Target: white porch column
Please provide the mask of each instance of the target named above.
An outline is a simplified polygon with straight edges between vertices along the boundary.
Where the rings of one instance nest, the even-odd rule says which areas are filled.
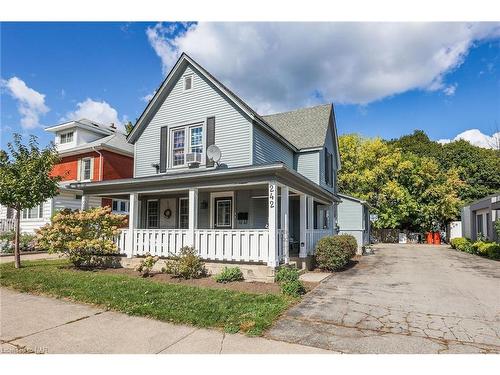
[[[129,220],[128,218],[129,225],[128,236],[127,234],[125,250],[127,258],[132,258],[134,252],[135,244],[135,230],[138,225],[138,207],[139,209],[138,202],[139,204],[138,197],[138,193],[131,193],[129,199]]]
[[[306,258],[307,254],[307,242],[306,229],[307,231],[306,222],[306,209],[307,195],[301,194],[300,197],[300,233],[299,256],[301,258]]]
[[[278,220],[277,199],[277,185],[276,181],[270,181],[268,188],[268,219],[269,241],[268,262],[268,266],[275,268],[279,265],[278,248],[277,224]]]
[[[289,260],[289,186],[281,186],[281,227],[283,235],[282,242],[283,250],[282,252],[285,264],[288,264]]]
[[[89,205],[89,196],[85,194],[83,194],[81,200],[81,208],[79,208],[83,211],[88,209]]]
[[[310,234],[310,240],[308,244],[307,245],[307,254],[311,254],[315,251],[312,247],[313,240],[314,220],[314,198],[311,196],[309,196],[307,201],[308,209],[307,207],[308,223],[308,230]]]
[[[195,229],[197,229],[198,221],[198,189],[189,189],[189,218],[188,222],[189,234],[189,239],[191,246],[195,247]]]

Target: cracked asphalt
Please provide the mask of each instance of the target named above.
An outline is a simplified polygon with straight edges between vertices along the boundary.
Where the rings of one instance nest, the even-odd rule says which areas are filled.
[[[362,257],[357,265],[343,272],[335,273],[305,297],[301,303],[289,310],[266,334],[269,338],[346,353],[500,353],[500,262],[486,259],[453,250],[445,246],[382,244],[375,246],[375,254]]]

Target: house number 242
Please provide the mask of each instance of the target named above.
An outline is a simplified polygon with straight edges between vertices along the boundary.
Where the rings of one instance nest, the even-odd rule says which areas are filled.
[[[269,202],[270,208],[274,208],[275,206],[275,187],[274,185],[270,185],[269,188]]]

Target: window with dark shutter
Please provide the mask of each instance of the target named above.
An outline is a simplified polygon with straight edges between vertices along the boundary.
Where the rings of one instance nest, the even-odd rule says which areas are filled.
[[[166,172],[167,158],[167,152],[168,146],[167,148],[168,126],[167,128],[166,126],[161,128],[160,141],[160,170],[161,174]]]
[[[215,117],[208,117],[206,121],[206,130],[207,128],[206,135],[206,143],[205,147],[207,148],[211,145],[215,144]],[[209,159],[207,155],[206,157],[206,165],[207,167],[211,167],[214,165],[214,161]]]
[[[332,186],[333,186],[333,155],[332,153],[328,153],[329,159],[329,185]]]
[[[326,148],[324,150],[324,164],[325,172],[324,170],[325,179],[325,183],[328,184],[329,184],[329,157],[328,159],[329,154]]]

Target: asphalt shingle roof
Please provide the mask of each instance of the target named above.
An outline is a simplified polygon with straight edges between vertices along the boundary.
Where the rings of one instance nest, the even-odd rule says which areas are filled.
[[[85,149],[94,147],[107,146],[121,150],[128,153],[133,154],[134,152],[134,146],[127,142],[125,134],[117,132],[113,134],[82,145],[78,147],[72,148],[66,151],[74,152],[81,149]],[[61,152],[64,153],[64,151]]]
[[[318,106],[264,116],[261,117],[280,134],[296,147],[302,149],[318,147],[323,147],[328,128],[330,114],[332,110],[332,104],[325,104]]]

